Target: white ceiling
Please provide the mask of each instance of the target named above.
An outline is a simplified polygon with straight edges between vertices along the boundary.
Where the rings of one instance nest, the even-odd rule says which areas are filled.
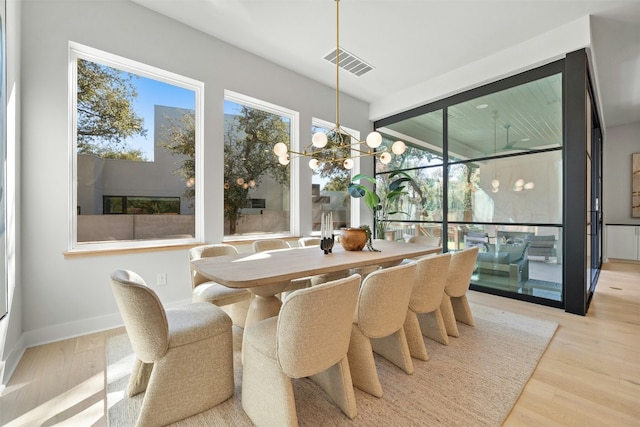
[[[606,127],[632,123],[640,121],[640,0],[615,1],[611,0],[490,0],[341,0],[340,4],[340,46],[373,66],[374,70],[359,78],[342,71],[339,78],[341,91],[369,103],[380,103],[400,92],[405,92],[454,70],[502,51],[589,15],[593,16],[591,37],[596,67],[597,83]],[[336,47],[336,9],[334,0],[131,0],[137,3],[329,86],[335,87],[335,67],[322,58]]]

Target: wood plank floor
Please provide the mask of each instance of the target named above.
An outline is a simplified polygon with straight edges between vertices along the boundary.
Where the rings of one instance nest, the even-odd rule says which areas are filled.
[[[568,314],[560,310],[474,292],[468,293],[472,302],[534,317],[552,320],[561,325],[504,426],[640,426],[640,264],[610,263],[604,265],[588,315],[584,317]],[[49,344],[28,349],[0,398],[0,426],[43,426],[62,425],[85,426],[106,426],[106,401],[104,377],[106,339],[113,334],[122,333],[122,328]]]

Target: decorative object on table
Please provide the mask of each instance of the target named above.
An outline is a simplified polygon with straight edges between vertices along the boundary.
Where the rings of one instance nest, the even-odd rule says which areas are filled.
[[[384,148],[379,148],[382,142],[382,135],[378,132],[374,131],[367,136],[365,141],[360,141],[341,126],[339,116],[339,70],[342,63],[343,68],[347,62],[353,67],[353,61],[344,61],[344,56],[348,55],[358,60],[339,46],[339,0],[336,0],[336,50],[325,58],[336,64],[336,90],[335,94],[336,106],[336,111],[335,127],[327,133],[335,139],[329,143],[329,139],[324,132],[316,132],[312,137],[312,142],[301,151],[296,151],[282,142],[275,144],[273,150],[281,164],[287,165],[292,158],[303,157],[309,157],[309,167],[314,170],[318,168],[321,163],[329,163],[340,164],[346,169],[352,169],[354,165],[354,158],[369,156],[376,157],[384,164],[389,164],[393,155]],[[406,149],[405,142],[397,141],[392,144],[391,152],[396,155],[402,155]],[[362,75],[365,69],[371,70],[371,67],[364,63],[358,75]]]
[[[366,244],[369,251],[376,252],[380,252],[380,250],[374,248],[372,242],[372,232],[369,226],[368,225],[364,225],[359,228],[366,230],[365,231],[367,235],[367,242]]]
[[[422,199],[422,192],[417,184],[411,176],[404,172],[398,171],[388,175],[389,179],[387,187],[383,188],[379,195],[373,190],[357,181],[365,180],[376,185],[376,179],[364,174],[358,174],[354,177],[348,187],[349,194],[354,198],[360,198],[364,197],[365,203],[374,216],[377,238],[384,238],[390,216],[397,214],[411,215],[409,213],[398,210],[397,203],[401,197],[409,194],[406,186],[410,185],[415,193]]]
[[[340,242],[344,249],[348,251],[358,251],[362,250],[367,243],[368,239],[368,234],[366,229],[362,228],[357,228],[352,227],[348,228],[341,228],[340,233]]]
[[[333,226],[332,211],[327,213],[322,213],[321,220],[321,232],[320,247],[324,252],[324,254],[332,253],[332,250],[334,243]]]

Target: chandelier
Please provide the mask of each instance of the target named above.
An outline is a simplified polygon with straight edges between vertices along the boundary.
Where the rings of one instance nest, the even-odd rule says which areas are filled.
[[[375,151],[382,143],[382,137],[380,133],[375,131],[370,133],[364,141],[360,141],[340,126],[339,115],[339,71],[340,67],[339,54],[340,50],[339,43],[339,0],[335,0],[336,4],[336,87],[335,108],[336,112],[335,127],[327,133],[333,136],[331,145],[325,132],[316,132],[312,137],[312,142],[301,151],[290,150],[286,143],[280,142],[275,144],[273,150],[278,157],[279,163],[287,166],[292,158],[303,157],[309,157],[309,167],[314,170],[318,168],[321,163],[341,163],[345,169],[352,169],[354,165],[354,159],[367,156],[376,157],[384,164],[388,164],[392,158],[391,153],[385,150]],[[404,153],[406,146],[403,141],[397,141],[392,144],[391,150],[393,154],[399,155]]]

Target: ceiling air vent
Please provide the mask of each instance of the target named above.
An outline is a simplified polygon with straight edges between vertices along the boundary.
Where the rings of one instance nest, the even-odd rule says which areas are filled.
[[[373,69],[373,67],[342,48],[339,48],[338,54],[339,66],[343,69],[359,77]],[[324,59],[334,64],[336,63],[336,50],[334,49],[331,53],[327,54]]]

